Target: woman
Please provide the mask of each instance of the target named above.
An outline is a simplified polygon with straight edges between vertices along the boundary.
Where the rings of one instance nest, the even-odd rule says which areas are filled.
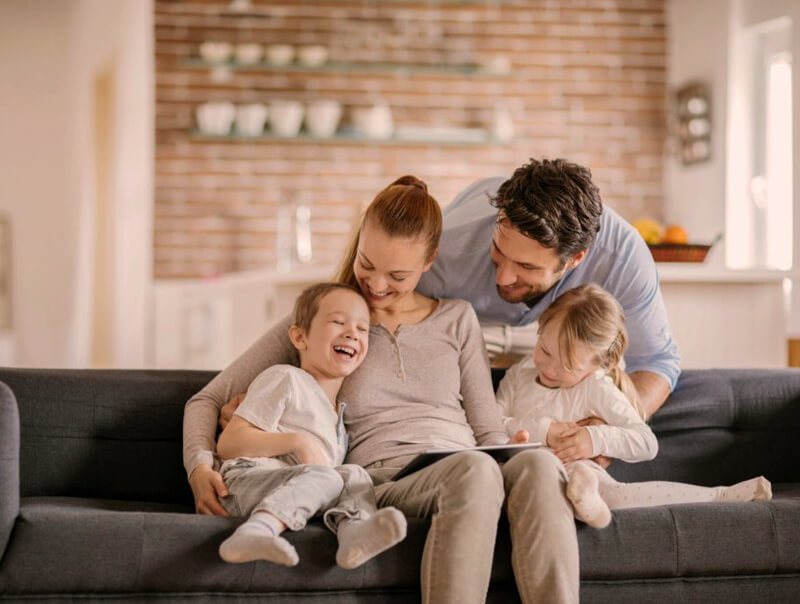
[[[497,524],[505,494],[513,544],[512,561],[520,594],[525,602],[578,602],[578,553],[572,510],[564,495],[566,478],[552,454],[533,450],[518,454],[501,468],[489,456],[475,452],[458,453],[394,482],[389,478],[419,452],[430,449],[507,443],[497,409],[480,328],[470,304],[459,300],[433,300],[414,291],[423,272],[428,271],[436,254],[442,226],[441,210],[421,180],[405,175],[380,192],[367,209],[337,280],[358,286],[367,298],[371,313],[370,352],[361,367],[344,381],[339,397],[348,403],[346,421],[350,444],[347,461],[364,466],[373,478],[378,506],[395,506],[410,517],[431,517],[421,568],[422,599],[426,602],[484,602],[488,589]],[[199,512],[225,515],[217,497],[227,495],[219,474],[213,470],[214,435],[219,412],[226,402],[245,390],[254,377],[266,367],[279,363],[298,363],[288,337],[288,319],[274,327],[186,404],[184,424],[184,461]]]

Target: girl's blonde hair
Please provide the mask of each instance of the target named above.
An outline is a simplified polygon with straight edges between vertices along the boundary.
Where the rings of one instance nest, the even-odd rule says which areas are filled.
[[[618,301],[610,294],[596,284],[586,284],[567,291],[558,297],[539,317],[539,334],[553,320],[560,322],[559,345],[559,353],[566,369],[570,370],[577,360],[577,345],[582,344],[594,352],[596,361],[608,374],[614,383],[623,393],[643,419],[647,419],[647,415],[635,386],[619,364],[628,345],[628,335],[626,330],[624,313]]]
[[[426,184],[421,180],[409,174],[397,179],[377,194],[364,213],[353,236],[344,259],[337,272],[336,281],[357,287],[353,266],[357,255],[359,238],[362,230],[368,222],[384,231],[388,236],[409,239],[420,239],[426,246],[426,262],[432,260],[437,250],[442,230],[442,215],[438,202],[428,193]]]

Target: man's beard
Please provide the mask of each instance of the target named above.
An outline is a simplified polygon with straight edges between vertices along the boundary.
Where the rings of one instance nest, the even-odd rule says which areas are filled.
[[[522,303],[526,304],[530,309],[541,301],[545,296],[561,279],[565,275],[563,269],[554,280],[544,288],[539,287],[535,288],[526,285],[524,292],[515,295],[511,298],[504,295],[500,286],[496,285],[498,295],[505,301],[513,304]]]

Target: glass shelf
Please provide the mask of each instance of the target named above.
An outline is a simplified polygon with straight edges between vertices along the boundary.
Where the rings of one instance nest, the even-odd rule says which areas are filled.
[[[503,78],[511,77],[512,73],[494,71],[472,64],[439,65],[421,64],[377,63],[339,62],[328,62],[319,66],[309,66],[296,62],[285,65],[280,65],[267,62],[261,62],[250,64],[239,63],[232,61],[217,63],[210,62],[198,57],[193,57],[184,60],[182,64],[186,67],[199,69],[218,70],[281,71],[301,72],[364,73],[390,73],[398,75],[411,74],[445,74]]]
[[[375,5],[382,3],[404,4],[414,6],[431,8],[435,8],[440,5],[449,6],[455,6],[462,5],[468,7],[475,7],[484,6],[489,8],[497,6],[502,6],[518,4],[520,0],[360,0],[355,4],[364,6]],[[220,15],[224,17],[249,18],[272,18],[268,8],[257,7],[250,5],[243,5],[241,9],[237,9],[230,7],[222,11]],[[319,0],[318,3],[323,4],[331,0]],[[341,0],[332,0],[337,4],[341,4]]]
[[[234,132],[223,135],[210,134],[197,130],[193,130],[189,133],[192,139],[200,141],[294,143],[378,145],[399,145],[463,146],[507,145],[513,141],[495,139],[489,136],[488,132],[478,129],[463,129],[460,133],[453,129],[451,134],[445,137],[439,136],[421,136],[415,132],[406,134],[401,130],[389,139],[379,139],[369,138],[356,132],[347,130],[341,131],[331,137],[316,137],[304,131],[293,137],[282,137],[268,132],[255,136],[240,135]]]

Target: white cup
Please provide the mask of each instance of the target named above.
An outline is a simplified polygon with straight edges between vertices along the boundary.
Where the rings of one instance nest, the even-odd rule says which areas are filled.
[[[234,50],[233,46],[229,43],[225,42],[206,41],[200,45],[199,50],[201,58],[210,63],[215,63],[215,64],[227,62],[233,54]]]
[[[306,125],[310,134],[316,137],[325,138],[330,138],[335,134],[338,127],[342,112],[342,107],[339,102],[332,100],[319,100],[308,105],[306,112]]]
[[[301,47],[298,52],[298,58],[300,63],[308,67],[319,67],[323,65],[328,61],[329,51],[327,47],[320,45],[310,45]]]
[[[236,46],[235,53],[235,59],[237,63],[245,65],[252,65],[260,62],[264,52],[263,45],[256,43],[241,43]]]
[[[293,61],[295,54],[295,50],[293,46],[286,44],[273,44],[266,47],[266,56],[269,63],[278,66],[284,66],[288,65]]]
[[[257,136],[262,134],[268,115],[268,110],[266,106],[259,103],[236,106],[235,125],[237,133],[246,136]]]
[[[293,137],[298,135],[302,123],[304,111],[303,105],[297,101],[287,100],[275,100],[270,103],[269,108],[269,122],[271,130],[277,135],[283,137]]]
[[[213,135],[226,135],[230,133],[231,128],[235,115],[235,110],[234,105],[228,102],[208,102],[199,106],[196,111],[196,116],[199,129],[203,133]]]

